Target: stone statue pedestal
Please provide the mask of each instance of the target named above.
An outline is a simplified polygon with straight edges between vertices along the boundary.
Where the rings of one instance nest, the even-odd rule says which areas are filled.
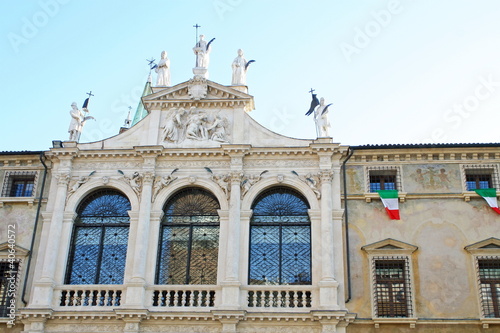
[[[194,67],[193,70],[193,74],[198,75],[204,78],[208,78],[208,69],[203,67]]]

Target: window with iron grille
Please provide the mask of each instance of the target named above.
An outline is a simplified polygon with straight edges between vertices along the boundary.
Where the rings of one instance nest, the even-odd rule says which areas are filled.
[[[17,281],[18,275],[19,263],[17,262],[0,261],[0,317],[8,317],[10,312],[11,300],[15,297],[13,294],[17,288]]]
[[[396,182],[397,170],[369,170],[369,184],[370,192],[376,192],[380,190],[397,190],[397,180]]]
[[[129,229],[129,217],[128,212],[131,208],[128,198],[119,192],[111,189],[102,189],[92,193],[85,198],[77,209],[77,216],[74,225],[68,270],[66,276],[66,284],[122,284],[123,280],[126,258]]]
[[[491,171],[487,169],[483,170],[478,169],[476,170],[466,171],[466,184],[467,190],[472,191],[476,189],[483,189],[492,188],[492,175]]]
[[[165,215],[161,224],[159,251],[156,278],[156,284],[217,284],[217,268],[219,244],[219,218],[218,211],[220,207],[218,200],[214,195],[200,188],[187,188],[176,193],[172,198],[168,200],[164,208]]]
[[[411,317],[411,295],[408,259],[405,257],[390,257],[388,258],[378,257],[373,258],[374,282],[374,299],[375,313],[376,317],[385,317],[389,318],[406,317]]]
[[[275,284],[306,285],[311,284],[311,226],[308,214],[309,205],[306,199],[299,193],[287,187],[276,187],[268,190],[260,194],[252,204],[253,214],[250,224],[249,284],[254,285]]]
[[[478,264],[480,288],[480,295],[482,306],[483,314],[485,318],[500,318],[500,258],[483,258],[478,260]]]
[[[38,173],[35,171],[12,171],[6,173],[4,182],[2,190],[2,197],[31,197],[35,195],[34,191],[36,183]]]

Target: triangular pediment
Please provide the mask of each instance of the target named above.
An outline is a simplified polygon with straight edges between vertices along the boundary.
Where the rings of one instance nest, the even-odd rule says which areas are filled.
[[[482,241],[474,243],[465,247],[465,251],[466,250],[471,253],[500,253],[500,239],[493,237],[492,237]]]
[[[12,249],[11,244],[7,243],[9,242],[5,242],[1,244],[0,245],[0,255],[4,255],[2,254],[9,255],[7,254],[11,252],[8,250]],[[29,252],[30,251],[26,249],[16,245],[14,248],[16,256],[24,256],[28,255]]]
[[[240,107],[244,109],[248,112],[254,109],[253,97],[241,90],[246,90],[246,86],[238,86],[230,87],[222,85],[206,79],[196,77],[187,81],[171,87],[152,87],[153,93],[142,98],[144,104],[147,110],[158,109],[166,109],[180,107],[188,108],[193,106],[198,107]]]
[[[383,253],[387,254],[392,253],[390,254],[405,253],[412,253],[418,249],[418,247],[404,242],[389,238],[378,242],[377,242],[363,246],[361,249],[370,254],[379,254]]]

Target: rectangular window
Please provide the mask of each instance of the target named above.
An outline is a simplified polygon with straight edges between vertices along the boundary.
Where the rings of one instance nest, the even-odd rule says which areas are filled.
[[[500,311],[499,307],[500,299],[500,259],[478,259],[478,265],[479,271],[481,299],[484,317],[489,318],[500,318]]]
[[[467,190],[472,191],[476,189],[481,189],[492,188],[492,180],[491,173],[487,173],[481,172],[479,171],[484,171],[482,170],[474,170],[474,172],[467,172],[466,175],[466,180]]]
[[[376,192],[379,190],[397,190],[396,181],[396,170],[370,170],[369,180],[370,182],[370,192]]]
[[[17,281],[19,264],[18,262],[10,263],[6,261],[0,261],[0,317],[8,317],[10,311],[9,307],[11,303],[12,296],[17,288]]]
[[[2,191],[2,197],[30,197],[34,196],[34,192],[36,181],[37,176],[37,172],[27,171],[23,172],[19,172],[8,172],[6,173]]]
[[[375,299],[376,316],[392,318],[397,317],[409,317],[411,300],[409,273],[408,259],[399,257],[401,258],[374,258],[375,291],[374,295]]]

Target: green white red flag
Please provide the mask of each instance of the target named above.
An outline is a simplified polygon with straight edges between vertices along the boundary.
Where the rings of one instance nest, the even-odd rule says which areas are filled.
[[[500,214],[500,210],[498,207],[498,205],[496,193],[496,189],[494,188],[489,188],[487,189],[476,189],[475,192],[485,199],[489,205],[496,213]]]
[[[396,220],[400,220],[399,208],[398,195],[398,191],[396,190],[380,190],[376,192],[380,193],[379,194],[386,211],[391,219]]]

